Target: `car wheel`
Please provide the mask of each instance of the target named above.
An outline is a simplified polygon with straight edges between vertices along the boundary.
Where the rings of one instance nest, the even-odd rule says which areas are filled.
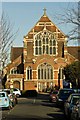
[[[9,105],[8,110],[11,110],[12,109],[12,105]]]
[[[64,108],[64,115],[67,116],[68,115],[67,110],[68,109]]]
[[[71,115],[70,120],[75,120],[75,118],[73,114],[71,112]]]
[[[15,96],[19,98],[21,96],[19,94],[15,94],[17,95]]]
[[[76,120],[80,120],[79,115],[77,112]]]

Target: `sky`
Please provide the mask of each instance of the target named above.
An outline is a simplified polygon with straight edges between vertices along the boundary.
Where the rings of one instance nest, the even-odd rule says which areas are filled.
[[[47,15],[54,24],[56,24],[59,29],[65,34],[67,34],[72,28],[72,26],[71,25],[59,24],[59,21],[55,19],[55,16],[59,14],[63,14],[64,12],[68,7],[71,8],[76,5],[75,2],[2,2],[2,9],[8,17],[13,26],[13,30],[16,31],[19,29],[17,36],[14,42],[13,41],[13,46],[23,46],[23,39],[26,34],[27,36],[27,34],[35,25],[39,20],[43,14],[43,9],[46,8],[47,12],[46,10]],[[74,42],[70,42],[69,45],[76,45],[76,43]]]

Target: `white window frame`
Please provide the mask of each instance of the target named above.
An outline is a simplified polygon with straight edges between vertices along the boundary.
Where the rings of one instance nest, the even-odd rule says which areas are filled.
[[[26,68],[26,80],[32,80],[32,68],[30,66]],[[28,76],[28,70],[29,70],[29,76]],[[28,79],[28,77],[30,78]],[[30,70],[31,70],[31,71]],[[31,72],[31,73],[30,72]]]
[[[38,80],[53,80],[54,79],[54,70],[53,67],[50,64],[45,63],[41,64],[37,67],[37,77],[38,77]],[[38,70],[40,70],[40,75],[39,75],[39,73],[38,73],[39,71]],[[42,69],[43,69],[43,72],[42,72]],[[51,72],[53,73],[51,74]],[[49,70],[49,71],[48,71]],[[46,73],[46,74],[45,74]],[[39,77],[40,76],[40,77]]]
[[[18,68],[14,67],[10,69],[10,74],[18,74],[17,71],[17,69]],[[16,73],[14,72],[16,69]],[[11,72],[12,70],[13,72],[14,73]]]
[[[34,37],[34,55],[37,56],[41,55],[45,54],[51,55],[52,56],[56,56],[57,54],[57,41],[55,35],[55,33],[53,33],[47,30],[43,30],[42,32],[37,33]],[[55,39],[55,45],[51,44],[53,45],[50,45],[50,41],[54,41]],[[54,46],[56,48],[55,53],[53,52]],[[52,48],[52,54],[50,54],[50,48]],[[48,52],[47,54],[46,48],[48,45]],[[38,54],[36,54],[36,47],[38,50]],[[40,53],[39,47],[40,48],[43,50],[41,50],[41,54]],[[39,41],[41,41],[41,45],[39,45]],[[43,38],[45,40],[43,43]],[[44,51],[43,48],[44,46],[45,50]],[[46,40],[48,37],[48,41]],[[36,46],[36,42],[37,40],[37,44]],[[46,32],[46,36],[45,34]],[[48,43],[47,44],[47,42],[48,42]]]

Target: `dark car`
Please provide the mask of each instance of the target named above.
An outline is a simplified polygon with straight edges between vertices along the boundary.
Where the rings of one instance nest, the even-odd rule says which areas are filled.
[[[56,97],[58,93],[58,90],[54,90],[50,93],[49,100],[51,102],[56,102]]]
[[[71,114],[71,120],[80,120],[80,98],[75,105],[73,107]]]
[[[56,103],[59,107],[60,106],[64,105],[65,100],[66,101],[70,94],[74,93],[74,90],[72,89],[66,88],[62,88],[64,89],[59,89],[59,91],[56,98]]]
[[[29,97],[37,97],[38,94],[36,90],[27,90],[24,95],[24,96]]]
[[[76,106],[77,101],[80,100],[80,93],[74,93],[70,95],[66,101],[64,105],[64,112],[66,116],[66,117],[70,118],[71,116],[72,110],[74,106],[75,104]]]
[[[80,89],[73,89],[75,93],[80,93]]]

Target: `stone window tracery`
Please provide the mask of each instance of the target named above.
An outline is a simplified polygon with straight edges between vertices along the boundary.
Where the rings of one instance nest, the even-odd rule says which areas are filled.
[[[34,50],[34,54],[37,55],[49,54],[50,55],[56,55],[57,53],[57,42],[55,38],[55,34],[52,33],[47,31],[48,30],[41,32],[35,36]]]
[[[53,70],[52,66],[46,63],[42,64],[38,67],[38,79],[42,79],[40,80],[45,79],[49,80],[50,78],[50,80],[53,79]]]

